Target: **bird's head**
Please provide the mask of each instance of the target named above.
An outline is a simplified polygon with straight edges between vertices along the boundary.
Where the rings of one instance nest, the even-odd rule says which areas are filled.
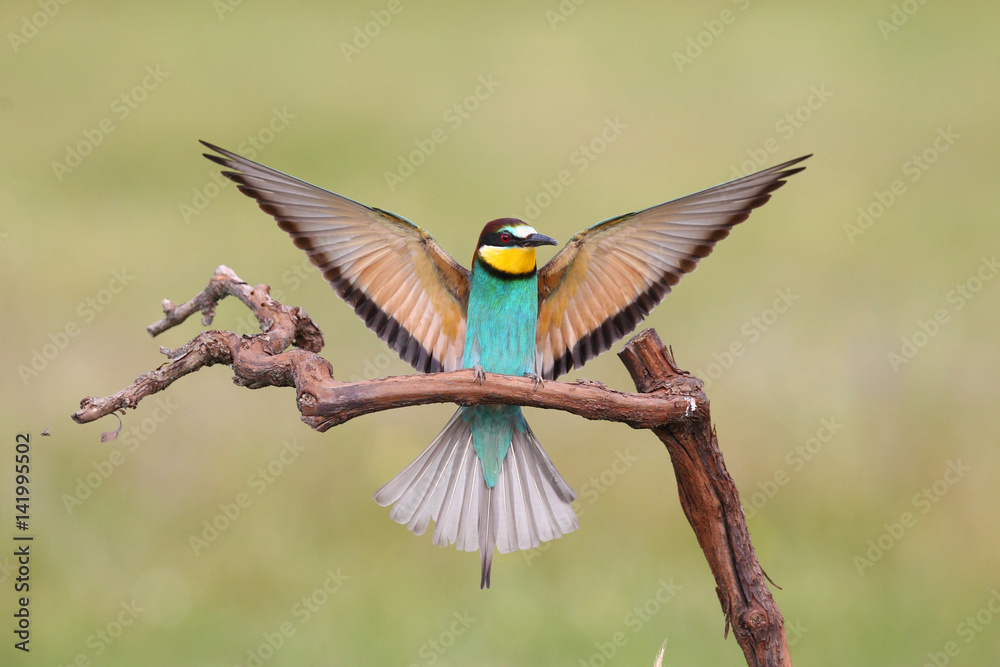
[[[514,276],[532,274],[536,270],[535,247],[542,245],[558,245],[556,240],[538,232],[523,221],[512,218],[504,218],[488,222],[481,232],[475,256],[488,268],[500,273]]]

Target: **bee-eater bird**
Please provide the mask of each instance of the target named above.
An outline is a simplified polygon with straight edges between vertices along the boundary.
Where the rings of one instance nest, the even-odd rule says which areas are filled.
[[[604,351],[636,327],[673,286],[775,190],[804,167],[793,167],[808,155],[689,196],[601,222],[577,234],[542,269],[536,269],[536,247],[558,243],[519,220],[505,217],[485,224],[468,271],[447,254],[428,233],[400,216],[355,202],[204,142],[216,154],[204,156],[228,169],[223,173],[278,223],[368,327],[421,373],[472,368],[481,382],[483,372],[530,376],[539,381],[554,379]],[[435,520],[433,543],[481,553],[481,587],[489,587],[494,547],[502,553],[533,548],[579,527],[571,503],[576,496],[547,456],[516,405],[461,406],[423,453],[373,496],[381,506],[394,505],[389,516],[419,535]]]

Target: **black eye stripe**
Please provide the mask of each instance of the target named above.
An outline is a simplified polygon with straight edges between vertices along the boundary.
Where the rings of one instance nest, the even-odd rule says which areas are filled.
[[[488,245],[501,246],[510,244],[516,240],[513,234],[507,231],[493,233],[488,239]]]

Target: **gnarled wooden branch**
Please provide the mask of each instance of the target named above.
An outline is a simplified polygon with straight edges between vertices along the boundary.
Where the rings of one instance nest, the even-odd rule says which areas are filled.
[[[704,419],[683,421],[651,427],[669,451],[676,476],[681,506],[695,533],[717,582],[717,593],[726,616],[727,630],[731,626],[750,666],[791,666],[782,617],[770,593],[750,539],[737,489],[725,466],[708,410],[708,402],[701,390],[701,382],[696,380],[697,403],[704,411]],[[678,369],[669,350],[665,348],[654,330],[644,330],[634,337],[619,354],[640,392],[663,393],[690,392],[692,378]]]
[[[358,416],[387,409],[431,403],[450,402],[466,405],[504,403],[564,410],[587,418],[623,422],[635,428],[647,428],[698,417],[699,406],[691,396],[627,394],[584,379],[573,383],[547,382],[536,387],[532,379],[488,374],[482,383],[474,381],[472,370],[394,377],[352,383],[335,381],[331,365],[317,354],[323,343],[322,334],[301,308],[290,308],[270,299],[266,284],[251,288],[226,266],[220,266],[204,291],[180,307],[164,300],[165,318],[146,328],[154,336],[181,323],[195,312],[203,312],[203,324],[210,324],[217,302],[229,294],[237,297],[252,309],[261,325],[262,334],[246,336],[218,330],[202,332],[180,349],[161,349],[171,362],[138,378],[132,385],[111,396],[102,398],[86,397],[72,418],[79,423],[89,422],[122,408],[135,407],[143,397],[163,390],[179,378],[202,367],[225,363],[234,370],[234,383],[245,387],[295,386],[302,420],[320,432]]]
[[[255,313],[263,333],[244,337],[227,331],[204,331],[178,350],[161,349],[170,363],[138,378],[132,385],[106,398],[85,397],[72,419],[83,424],[128,407],[134,408],[143,398],[166,388],[174,381],[205,366],[225,364],[233,368],[235,384],[248,387],[294,386],[303,421],[320,432],[360,415],[398,407],[443,402],[467,405],[502,403],[563,410],[586,418],[622,422],[634,428],[651,429],[667,446],[675,470],[681,505],[709,562],[726,619],[751,667],[791,666],[781,615],[768,589],[750,540],[735,484],[727,472],[710,419],[708,403],[699,380],[679,370],[653,330],[643,331],[626,344],[620,354],[640,393],[620,393],[594,381],[548,382],[536,387],[532,379],[490,374],[480,384],[469,370],[346,383],[334,380],[331,364],[317,354],[323,346],[322,334],[304,311],[272,301],[266,284],[252,288],[225,266],[220,266],[204,291],[180,307],[164,300],[165,317],[147,328],[154,337],[200,311],[205,325],[210,325],[216,304],[227,295],[236,296]]]

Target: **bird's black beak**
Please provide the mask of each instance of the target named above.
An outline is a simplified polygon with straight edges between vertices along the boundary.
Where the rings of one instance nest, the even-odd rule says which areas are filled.
[[[542,234],[534,233],[521,241],[519,245],[526,247],[532,247],[544,245],[558,245],[558,241],[548,236]]]

